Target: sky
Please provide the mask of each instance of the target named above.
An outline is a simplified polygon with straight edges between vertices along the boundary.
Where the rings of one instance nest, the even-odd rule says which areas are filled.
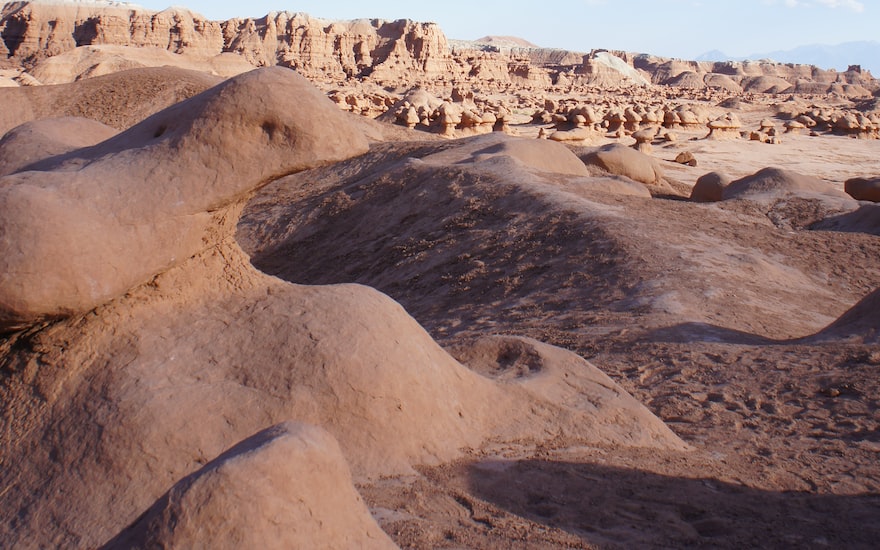
[[[521,37],[540,46],[580,51],[603,48],[691,59],[711,50],[719,50],[730,56],[743,57],[757,53],[785,50],[808,44],[836,44],[854,41],[880,40],[880,0],[571,0],[567,1],[419,0],[402,1],[380,0],[348,0],[331,2],[316,0],[252,0],[245,2],[194,0],[171,0],[211,19],[228,19],[232,17],[260,17],[271,11],[304,12],[316,17],[331,19],[377,18],[393,20],[401,18],[437,22],[449,39],[474,39],[487,35],[507,35]],[[171,1],[132,0],[146,8],[160,10],[169,6]]]

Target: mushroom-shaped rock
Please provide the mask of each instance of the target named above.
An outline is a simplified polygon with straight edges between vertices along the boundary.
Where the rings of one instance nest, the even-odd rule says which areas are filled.
[[[731,180],[727,175],[717,172],[711,172],[702,176],[698,179],[691,192],[690,199],[695,202],[717,202],[722,200],[724,188],[729,184]]]
[[[643,116],[643,122],[649,124],[654,125],[662,123],[663,119],[662,115],[655,110],[650,110],[645,112]]]
[[[437,119],[441,127],[441,134],[449,137],[454,136],[455,127],[461,123],[464,110],[460,105],[444,102],[438,109]]]
[[[604,120],[607,124],[608,130],[610,132],[615,132],[623,128],[626,120],[624,112],[619,109],[612,109],[607,114]]]
[[[82,313],[116,297],[207,248],[234,229],[236,216],[226,216],[228,209],[242,202],[253,190],[281,176],[364,153],[369,144],[356,125],[308,81],[289,69],[275,67],[248,72],[169,108],[100,144],[40,162],[29,170],[0,177],[0,329],[15,329],[43,319]]]
[[[602,119],[602,116],[596,113],[596,112],[592,106],[589,106],[581,110],[581,114],[585,117],[587,124],[592,125],[601,123]]]
[[[413,130],[418,123],[419,125],[420,119],[417,110],[412,106],[410,106],[404,110],[398,118],[398,121],[409,128]]]
[[[786,133],[798,134],[807,127],[804,124],[796,120],[790,120],[785,123]]]
[[[668,128],[673,128],[681,124],[681,117],[679,112],[675,111],[666,111],[663,116],[663,124]]]
[[[492,131],[497,120],[494,114],[489,112],[487,112],[482,115],[481,125],[480,128],[482,133],[490,132]]]
[[[483,120],[482,115],[469,109],[464,109],[461,116],[461,127],[465,129],[469,129],[472,131],[479,131],[481,124],[482,126]]]
[[[762,131],[765,131],[771,128],[775,128],[775,123],[772,119],[767,118],[763,119],[762,119],[759,126]]]
[[[492,130],[506,133],[510,133],[511,131],[510,125],[512,118],[510,111],[505,106],[498,106],[495,113],[496,121]]]
[[[630,106],[624,110],[623,117],[624,115],[625,125],[626,129],[630,131],[634,131],[638,130],[639,126],[643,120],[643,117],[632,108]]]
[[[633,133],[632,136],[636,141],[633,148],[643,153],[648,154],[652,151],[651,143],[656,136],[658,131],[658,127],[649,127]]]
[[[807,128],[811,128],[816,127],[817,123],[814,119],[809,116],[805,115],[799,115],[795,120],[803,125]]]
[[[837,119],[834,125],[835,130],[837,130],[849,133],[859,132],[861,128],[858,118],[854,113],[846,113],[845,115]]]
[[[875,202],[880,202],[880,176],[873,178],[853,178],[846,181],[844,189],[847,194],[857,200]]]
[[[656,159],[621,144],[614,143],[602,147],[581,157],[585,164],[597,167],[612,174],[619,175],[650,185],[660,185],[663,173],[661,167]]]
[[[223,548],[231,544],[243,548],[363,548],[390,549],[396,547],[375,521],[354,486],[350,472],[338,443],[327,431],[305,424],[286,422],[267,429],[243,441],[179,482],[150,508],[139,520],[108,543],[108,548]]]
[[[711,130],[706,139],[736,139],[740,137],[739,130],[742,124],[738,117],[732,113],[726,113],[728,114],[710,121],[707,126]]]
[[[684,126],[697,126],[701,124],[700,120],[697,114],[690,110],[684,110],[678,113],[679,118],[678,123]]]

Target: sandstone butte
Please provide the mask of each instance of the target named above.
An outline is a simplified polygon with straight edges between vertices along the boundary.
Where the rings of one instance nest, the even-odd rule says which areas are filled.
[[[0,56],[31,66],[52,57],[70,55],[76,48],[120,46],[171,52],[202,60],[217,60],[234,53],[254,67],[281,65],[295,69],[312,81],[328,83],[347,81],[370,82],[385,86],[412,86],[419,83],[477,82],[501,90],[513,84],[521,89],[582,86],[614,87],[637,85],[668,85],[683,90],[696,88],[738,92],[793,92],[797,86],[819,94],[834,90],[852,94],[871,94],[864,87],[873,85],[873,76],[854,67],[848,72],[825,71],[808,65],[790,65],[768,62],[689,62],[626,52],[598,50],[589,53],[488,43],[449,41],[437,25],[406,20],[388,21],[373,19],[331,22],[301,13],[272,12],[263,17],[211,21],[182,7],[156,12],[122,5],[101,6],[96,3],[30,2],[8,2],[0,15]],[[73,65],[68,57],[63,63]]]

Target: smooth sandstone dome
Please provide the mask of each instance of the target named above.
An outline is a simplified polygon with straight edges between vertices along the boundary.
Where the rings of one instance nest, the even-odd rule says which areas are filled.
[[[391,549],[396,547],[375,521],[352,483],[351,475],[339,446],[330,434],[320,428],[295,422],[285,422],[267,429],[242,442],[178,483],[151,507],[134,525],[106,544],[105,548],[249,548],[280,549],[313,547],[316,543],[326,548],[350,548]]]
[[[277,67],[254,71],[230,80],[151,117],[128,130],[93,147],[42,164],[39,170],[16,173],[0,178],[0,235],[0,327],[8,329],[24,326],[45,319],[85,312],[187,259],[216,241],[216,221],[224,218],[224,211],[270,180],[301,170],[346,158],[367,151],[367,140],[328,99],[294,71]]]
[[[728,175],[716,172],[711,172],[700,177],[695,184],[690,195],[690,199],[695,202],[717,202],[723,200],[723,190],[731,181]]]
[[[589,172],[579,158],[563,145],[550,141],[511,137],[500,132],[487,135],[460,140],[460,145],[443,152],[428,156],[423,160],[433,164],[463,164],[473,162],[481,162],[502,157],[509,158],[523,166],[545,172],[578,176],[588,176]]]
[[[596,151],[587,154],[581,157],[585,164],[595,166],[609,173],[624,176],[636,181],[650,185],[660,184],[663,173],[658,161],[650,156],[623,145],[614,143],[603,147]]]
[[[219,84],[224,79],[201,72],[170,67],[158,67],[127,70],[104,76],[98,76],[67,84],[48,86],[24,86],[12,89],[0,89],[0,104],[7,108],[0,110],[0,133],[5,133],[19,125],[38,119],[70,116],[90,118],[119,130],[125,130],[167,107],[205,91]]]
[[[118,131],[97,121],[80,117],[64,117],[53,119],[44,119],[23,124],[6,133],[0,141],[0,176],[7,175],[27,168],[50,157],[57,156],[99,143],[115,135]]]
[[[838,199],[851,199],[848,195],[836,189],[830,184],[818,178],[783,169],[768,166],[752,175],[734,181],[724,188],[723,199],[742,198],[761,200],[787,194],[818,195]]]

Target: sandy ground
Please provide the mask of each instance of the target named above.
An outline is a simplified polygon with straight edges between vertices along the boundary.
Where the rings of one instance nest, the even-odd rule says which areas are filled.
[[[810,204],[794,201],[769,208],[739,200],[703,206],[671,197],[644,199],[585,192],[563,204],[503,175],[476,177],[451,168],[435,180],[398,172],[390,158],[426,157],[426,146],[379,148],[353,165],[270,184],[251,204],[238,233],[246,249],[258,239],[253,262],[261,269],[299,283],[361,282],[392,295],[449,350],[484,333],[522,334],[575,351],[601,368],[659,416],[694,449],[690,452],[659,452],[620,447],[583,447],[564,440],[536,447],[526,443],[476,452],[468,459],[422,472],[421,477],[388,480],[360,488],[383,527],[401,547],[488,548],[772,547],[871,548],[880,532],[878,370],[880,354],[876,345],[837,339],[821,342],[809,339],[880,285],[880,239],[876,234],[806,230],[816,215]],[[744,141],[707,141],[701,131],[653,153],[666,161],[685,149],[696,154],[697,168],[664,163],[668,179],[686,185],[713,169],[739,178],[771,165],[819,176],[840,188],[846,178],[880,172],[875,143],[836,136],[786,136],[780,146]],[[466,198],[456,200],[457,185]]]

